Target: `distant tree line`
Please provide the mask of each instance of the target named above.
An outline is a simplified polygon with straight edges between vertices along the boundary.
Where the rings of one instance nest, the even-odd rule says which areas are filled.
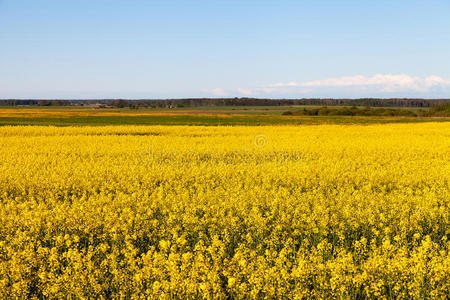
[[[72,105],[70,101],[71,100],[60,100],[56,99],[42,100],[17,100],[13,99],[11,100],[0,100],[0,106],[65,106]]]
[[[450,99],[436,99],[394,98],[390,99],[370,98],[348,99],[318,98],[286,99],[272,99],[250,98],[245,97],[243,98],[196,98],[174,99],[138,99],[134,100],[124,99],[75,99],[71,100],[51,99],[42,99],[38,100],[34,99],[23,100],[15,99],[0,100],[0,106],[66,106],[101,105],[113,107],[123,108],[127,107],[132,108],[164,108],[187,107],[210,106],[277,106],[300,105],[333,106],[358,106],[381,107],[410,107],[427,108],[436,106],[445,103],[450,103]]]

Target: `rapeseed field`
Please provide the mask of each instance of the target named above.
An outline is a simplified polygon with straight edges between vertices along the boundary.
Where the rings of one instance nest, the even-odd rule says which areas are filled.
[[[200,126],[127,126],[81,127],[22,126],[0,127],[0,298],[206,298],[210,299],[243,298],[257,299],[262,298],[370,298],[374,299],[413,298],[446,298],[450,292],[450,126],[446,123],[417,123],[413,124],[206,127]]]

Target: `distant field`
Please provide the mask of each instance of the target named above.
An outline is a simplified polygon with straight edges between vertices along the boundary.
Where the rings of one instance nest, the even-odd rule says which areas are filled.
[[[315,124],[361,124],[384,123],[424,122],[435,121],[442,122],[450,121],[449,118],[388,117],[323,116],[285,116],[281,115],[284,111],[305,108],[314,108],[319,106],[239,106],[229,107],[211,107],[179,108],[133,109],[125,108],[121,109],[115,108],[71,107],[50,107],[16,108],[10,107],[0,109],[0,126],[15,125],[51,125],[58,126],[115,125],[119,124],[140,125],[249,125],[292,125]],[[340,108],[337,106],[329,108]]]

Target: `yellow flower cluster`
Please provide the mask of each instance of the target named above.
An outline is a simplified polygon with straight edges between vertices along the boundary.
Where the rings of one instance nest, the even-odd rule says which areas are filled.
[[[0,133],[0,298],[64,298],[70,296],[77,298],[311,298],[446,298],[450,293],[450,185],[450,126],[446,123],[362,125],[277,126],[258,127],[138,126],[73,127],[1,127]]]

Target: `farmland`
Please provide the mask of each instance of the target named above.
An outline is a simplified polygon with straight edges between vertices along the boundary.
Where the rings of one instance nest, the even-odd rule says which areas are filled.
[[[449,122],[450,118],[446,117],[402,117],[380,116],[333,116],[283,115],[283,111],[318,108],[318,106],[243,106],[227,107],[210,107],[176,108],[172,109],[162,108],[137,110],[125,108],[111,108],[57,107],[28,108],[6,107],[0,108],[0,126],[13,125],[41,125],[64,126],[84,126],[127,125],[187,125],[224,126],[287,125],[349,124],[409,123],[438,122]],[[408,108],[413,112],[416,108]]]
[[[425,118],[282,116],[280,111],[269,115],[225,112],[143,111],[68,109],[0,109],[0,123],[8,126],[0,126],[0,296],[18,298],[64,298],[68,296],[83,298],[157,297],[170,298],[444,298],[450,293],[450,208],[450,127],[447,119]]]
[[[0,299],[139,299],[278,300],[337,299],[341,300],[450,299],[450,1],[64,1],[0,0],[0,283]]]

